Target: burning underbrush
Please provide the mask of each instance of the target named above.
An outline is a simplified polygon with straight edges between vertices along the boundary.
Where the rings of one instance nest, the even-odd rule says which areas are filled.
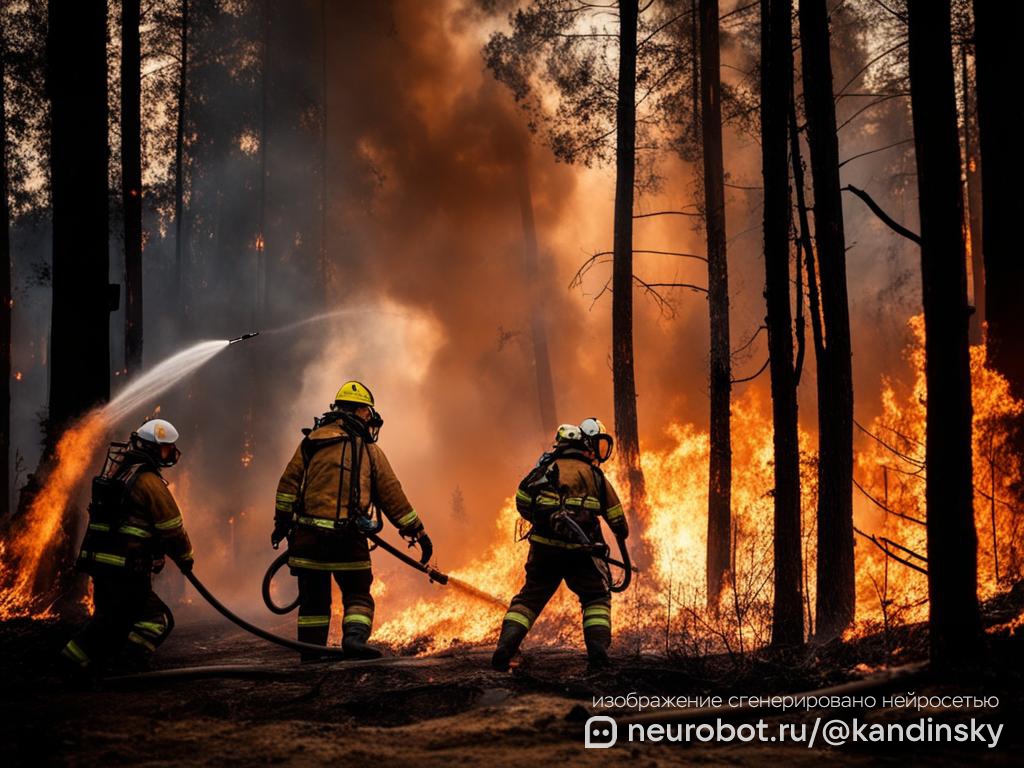
[[[773,593],[773,462],[770,400],[751,389],[733,404],[733,563],[718,606],[708,608],[705,589],[708,435],[690,423],[669,427],[670,447],[643,452],[649,499],[645,518],[631,521],[630,550],[642,566],[630,589],[613,600],[613,621],[618,651],[649,651],[675,655],[742,654],[769,642]],[[865,636],[922,620],[927,616],[925,513],[923,326],[919,318],[910,321],[916,338],[906,354],[915,376],[913,382],[883,381],[881,415],[858,431],[855,460],[855,507],[858,620],[846,637]],[[452,582],[404,608],[394,608],[384,581],[377,577],[373,593],[381,598],[375,639],[405,652],[427,653],[455,646],[493,642],[499,631],[505,604],[521,586],[527,548],[511,497],[497,516],[490,544],[477,559],[451,572]],[[1009,437],[1024,408],[1009,396],[1005,381],[984,367],[984,347],[970,351],[974,392],[974,463],[976,524],[979,538],[979,596],[986,600],[1021,579],[1020,464]],[[75,530],[73,510],[106,434],[104,420],[91,415],[67,432],[57,446],[57,463],[0,556],[0,618],[45,615],[54,597],[39,586],[52,581],[53,553]],[[813,634],[817,483],[813,434],[800,432],[805,626]],[[580,608],[575,596],[563,588],[555,596],[528,637],[527,646],[581,646]],[[198,555],[208,559],[220,551],[233,564],[235,517],[227,532],[214,532],[197,540]],[[188,498],[188,475],[176,476],[174,492]],[[623,497],[629,496],[613,472],[608,475]]]
[[[634,587],[613,601],[613,621],[619,649],[677,654],[742,653],[769,642],[773,588],[773,461],[770,404],[751,391],[733,405],[733,568],[716,611],[706,606],[705,575],[708,435],[692,425],[674,425],[669,429],[674,445],[667,450],[642,453],[649,498],[647,518],[631,521],[636,532],[629,545],[648,554],[649,565],[634,577]],[[923,319],[911,319],[914,341],[906,353],[915,375],[912,385],[902,388],[896,380],[883,381],[882,414],[857,435],[855,458],[855,507],[858,619],[847,635],[848,639],[923,620],[927,615],[924,455],[925,404]],[[984,367],[985,349],[979,345],[970,351],[974,396],[974,462],[976,523],[979,537],[979,597],[986,600],[1021,579],[1020,464],[1010,445],[1011,424],[1024,410],[1024,405],[1010,398],[1005,380]],[[494,641],[503,613],[484,602],[450,591],[434,599],[424,600],[384,622],[376,636],[397,646],[432,652],[456,644]],[[484,555],[454,574],[490,593],[511,598],[521,585],[527,544],[517,542],[519,528],[514,503],[509,498],[497,519],[494,542]],[[800,432],[805,626],[812,635],[815,582],[817,478],[813,436]],[[565,587],[557,593],[530,634],[528,645],[582,644],[579,603]]]

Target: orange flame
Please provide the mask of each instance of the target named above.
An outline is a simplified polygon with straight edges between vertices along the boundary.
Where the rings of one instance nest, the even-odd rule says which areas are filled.
[[[40,617],[39,596],[36,591],[36,582],[46,555],[60,536],[64,535],[63,524],[69,507],[105,436],[104,423],[98,412],[94,411],[84,417],[66,431],[57,444],[54,463],[40,490],[20,523],[19,533],[12,541],[9,548],[0,551],[0,618],[35,615]]]

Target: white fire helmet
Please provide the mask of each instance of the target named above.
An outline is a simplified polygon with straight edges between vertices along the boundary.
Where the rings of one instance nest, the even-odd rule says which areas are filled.
[[[175,445],[179,437],[177,429],[169,422],[163,419],[146,420],[132,436],[143,444],[141,447],[153,456],[161,466],[169,467],[174,465],[180,457],[180,453]]]
[[[582,441],[583,434],[577,425],[567,423],[559,426],[556,432],[555,439],[556,444],[558,443]]]
[[[579,429],[583,434],[585,440],[599,462],[603,463],[610,458],[613,448],[614,442],[603,423],[593,416],[582,421]]]

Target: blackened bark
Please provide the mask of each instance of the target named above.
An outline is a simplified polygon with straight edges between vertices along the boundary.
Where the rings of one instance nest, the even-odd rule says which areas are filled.
[[[970,318],[969,337],[971,345],[983,343],[983,327],[985,320],[985,278],[983,258],[981,161],[977,135],[977,102],[972,97],[976,90],[972,86],[968,63],[967,45],[961,45],[960,53],[962,89],[962,110],[965,176],[967,195],[967,220],[969,224],[969,246],[973,288],[974,311]]]
[[[58,432],[74,419],[109,397],[109,313],[110,309],[107,188],[108,146],[107,127],[106,4],[103,0],[81,0],[71,3],[49,0],[48,90],[51,101],[51,189],[53,224],[52,310],[48,439],[51,447]]]
[[[143,354],[142,218],[141,139],[141,59],[139,30],[140,20],[140,0],[122,0],[120,77],[121,83],[121,136],[122,200],[124,223],[125,283],[125,326],[124,333],[126,373],[131,376],[142,368]]]
[[[846,275],[845,244],[831,60],[828,12],[825,0],[799,0],[799,12],[804,98],[814,195],[814,220],[823,331],[823,337],[815,342],[817,377],[819,445],[817,539],[816,631],[818,639],[826,641],[840,635],[854,620],[856,601],[855,589],[852,493],[853,437],[853,395],[850,330]]]
[[[969,363],[965,249],[962,226],[963,206],[952,59],[949,0],[912,0],[908,1],[909,63],[920,211],[927,398],[926,423],[926,485],[930,639],[932,664],[946,669],[978,663],[981,635],[977,595],[977,537],[974,523],[972,473],[972,407]]]
[[[8,198],[7,136],[5,77],[6,47],[2,26],[0,26],[0,519],[6,517],[11,510],[10,464],[10,411],[11,393],[12,271],[10,241],[10,216]]]
[[[645,507],[645,484],[640,462],[634,365],[633,324],[633,212],[635,169],[636,112],[635,95],[637,43],[638,0],[622,0],[619,5],[620,24],[618,85],[616,123],[616,181],[614,206],[612,332],[612,357],[615,427],[620,461],[629,484],[631,506],[637,512]]]
[[[548,343],[546,317],[539,273],[539,253],[526,158],[516,167],[518,195],[524,236],[524,263],[528,294],[531,334],[533,346],[541,433],[549,439],[557,425],[554,388]]]
[[[328,154],[327,131],[328,105],[328,54],[329,50],[327,20],[327,0],[321,0],[320,9],[321,39],[321,61],[320,84],[321,88],[320,161],[321,186],[320,191],[320,233],[319,266],[321,289],[319,294],[325,309],[330,305],[329,287],[329,275],[327,251],[328,219]]]
[[[700,0],[700,76],[706,236],[708,268],[708,297],[710,321],[710,445],[707,548],[707,570],[708,606],[713,609],[717,607],[723,583],[731,562],[731,444],[730,411],[731,381],[728,283],[725,206],[718,21],[719,7],[718,0]]]
[[[185,271],[184,258],[184,169],[184,137],[187,101],[188,63],[189,0],[181,0],[181,21],[179,55],[180,69],[177,97],[177,116],[175,146],[175,188],[174,192],[175,218],[175,269],[176,305],[183,313],[188,314],[183,303],[185,299],[184,290]]]
[[[771,644],[778,646],[798,645],[803,641],[802,569],[800,529],[800,488],[796,390],[793,363],[792,317],[790,303],[789,236],[790,207],[786,125],[792,79],[791,0],[761,0],[761,119],[762,169],[764,190],[763,221],[767,317],[774,432],[773,436],[775,484],[774,495],[774,551],[775,585]]]
[[[1024,118],[1024,106],[1017,94],[1007,94],[1004,77],[1019,70],[1019,45],[1017,36],[1024,21],[1024,8],[1018,3],[998,4],[975,0],[977,104],[980,146],[984,169],[981,181],[982,195],[982,235],[985,275],[985,309],[987,324],[987,364],[1006,377],[1015,397],[1024,398],[1024,314],[1020,310],[1021,287],[1024,283],[1024,261],[1020,256],[1020,235],[1018,230],[1024,218],[1024,188],[1020,185],[1024,172],[1024,151],[1019,134]]]

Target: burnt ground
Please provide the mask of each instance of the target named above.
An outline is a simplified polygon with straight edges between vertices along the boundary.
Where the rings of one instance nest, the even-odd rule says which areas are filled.
[[[906,664],[925,657],[923,626],[794,654],[692,659],[647,656],[617,657],[614,670],[587,675],[584,656],[576,649],[528,649],[519,666],[507,675],[489,668],[489,649],[469,648],[427,657],[397,656],[378,661],[300,664],[294,655],[250,636],[219,619],[181,621],[157,657],[156,670],[177,670],[214,665],[220,669],[170,672],[104,683],[99,689],[71,690],[56,675],[52,659],[75,626],[73,622],[16,620],[0,623],[0,765],[334,765],[351,762],[379,765],[528,765],[547,760],[587,765],[629,759],[641,766],[669,764],[759,765],[772,760],[791,765],[856,764],[1021,764],[1024,661],[1024,631],[991,634],[987,670],[959,683],[941,683],[927,676],[901,681],[894,689],[922,694],[963,692],[1001,697],[998,711],[906,711],[833,713],[881,722],[911,721],[927,715],[948,722],[968,721],[972,715],[986,722],[1006,724],[998,746],[894,744],[823,749],[781,744],[705,744],[651,743],[585,751],[582,726],[593,697],[634,693],[647,695],[744,694],[810,690],[856,679],[870,666]],[[1003,623],[1024,607],[1024,588],[986,608],[989,624]],[[789,714],[787,721],[809,721],[818,713]],[[767,718],[774,728],[780,717]]]

